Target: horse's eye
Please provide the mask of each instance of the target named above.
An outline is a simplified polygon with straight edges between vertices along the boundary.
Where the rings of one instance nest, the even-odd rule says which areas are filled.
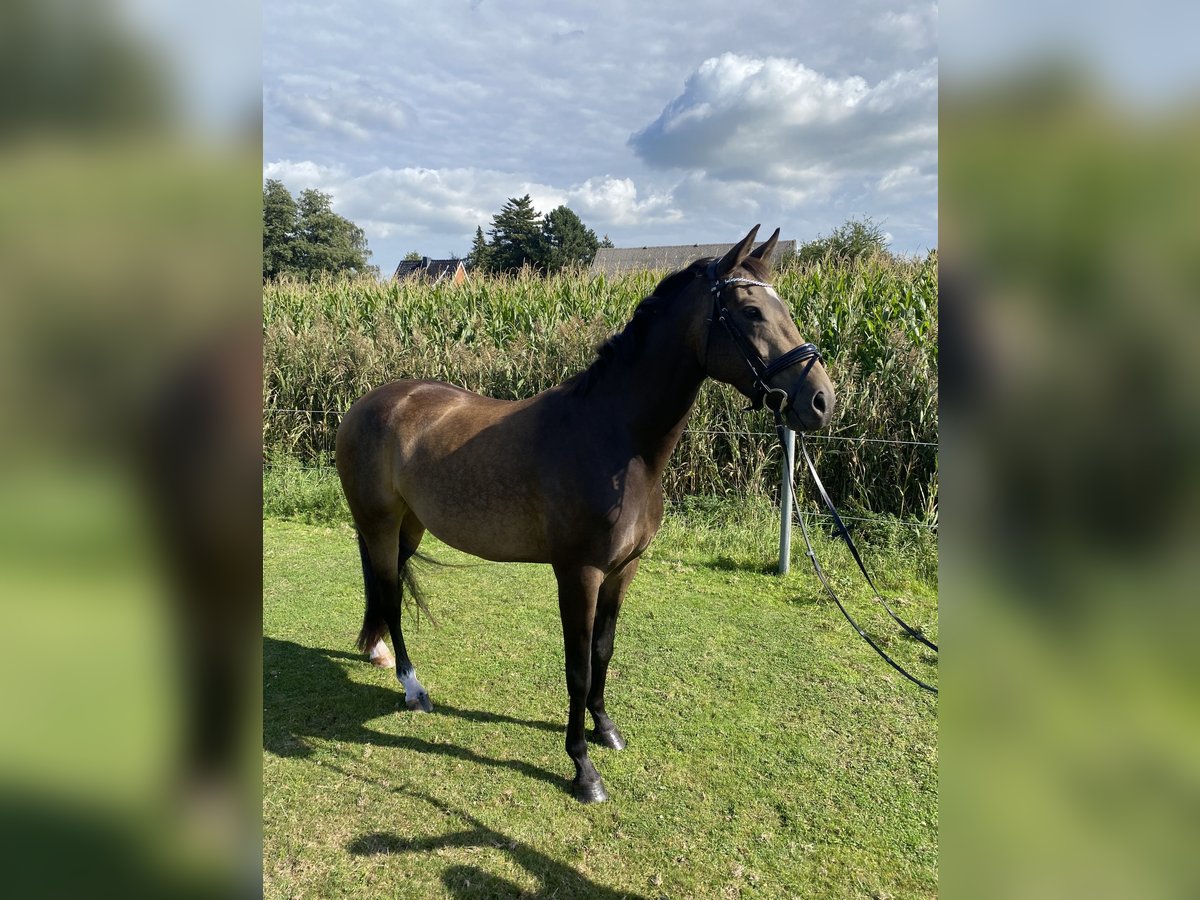
[[[749,320],[756,321],[762,320],[763,317],[761,311],[755,307],[747,307],[742,310],[743,316]]]

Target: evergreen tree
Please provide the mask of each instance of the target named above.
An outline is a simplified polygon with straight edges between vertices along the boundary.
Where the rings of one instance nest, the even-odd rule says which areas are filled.
[[[545,216],[542,226],[542,233],[545,258],[545,266],[548,271],[557,271],[569,265],[590,265],[600,243],[594,231],[586,227],[577,214],[565,206],[559,206]]]
[[[491,271],[490,264],[490,248],[485,238],[481,227],[477,227],[471,250],[467,258],[469,268],[485,273]]]
[[[599,246],[613,246],[605,235],[604,243],[598,240],[594,231],[586,226],[575,212],[564,206],[559,206],[543,217],[533,206],[529,194],[519,198],[509,198],[499,213],[494,216],[488,234],[491,240],[486,240],[483,229],[478,227],[467,259],[472,269],[482,272],[516,272],[527,264],[545,272],[557,271],[567,265],[589,265]]]
[[[491,237],[489,248],[489,267],[491,271],[516,272],[526,265],[545,268],[545,252],[541,226],[541,216],[533,207],[530,194],[519,198],[510,198],[494,218],[489,233]]]

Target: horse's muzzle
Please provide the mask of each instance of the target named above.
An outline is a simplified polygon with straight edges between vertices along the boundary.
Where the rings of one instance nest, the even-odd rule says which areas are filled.
[[[831,421],[834,406],[833,393],[822,388],[811,392],[803,389],[799,392],[800,396],[786,398],[787,402],[779,409],[791,429],[798,431],[813,431],[824,427]]]

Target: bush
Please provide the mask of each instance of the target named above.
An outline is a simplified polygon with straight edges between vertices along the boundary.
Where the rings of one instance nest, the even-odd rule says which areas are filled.
[[[880,226],[868,218],[862,221],[851,220],[838,227],[828,237],[820,237],[802,245],[795,255],[801,264],[810,264],[823,261],[842,263],[871,257],[888,255],[886,235]]]

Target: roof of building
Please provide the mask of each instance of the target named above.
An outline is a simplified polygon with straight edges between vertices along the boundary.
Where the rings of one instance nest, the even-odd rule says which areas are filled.
[[[400,262],[393,276],[393,280],[399,280],[416,275],[421,275],[436,281],[444,277],[453,275],[459,265],[463,265],[464,261],[460,259],[432,259],[428,257],[423,257],[418,260],[405,260]]]
[[[655,271],[675,271],[684,268],[699,258],[722,256],[733,247],[733,243],[721,244],[701,244],[658,246],[647,246],[636,248],[598,248],[591,267],[591,272],[612,275],[632,271],[650,270]],[[786,253],[794,253],[796,249],[796,240],[780,240],[773,256],[776,260]]]

